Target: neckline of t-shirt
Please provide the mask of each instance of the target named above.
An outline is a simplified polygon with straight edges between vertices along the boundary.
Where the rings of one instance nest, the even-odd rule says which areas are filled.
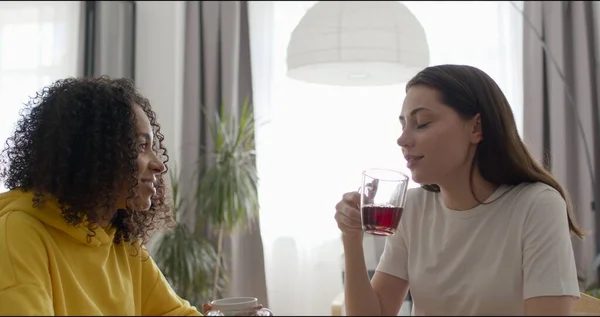
[[[484,202],[484,204],[480,204],[469,210],[454,210],[447,207],[444,202],[442,198],[440,193],[436,193],[437,198],[438,202],[442,209],[444,213],[452,217],[459,218],[471,218],[476,216],[487,210],[490,205],[486,203],[496,200],[500,196],[512,188],[512,186],[504,185],[500,185]]]

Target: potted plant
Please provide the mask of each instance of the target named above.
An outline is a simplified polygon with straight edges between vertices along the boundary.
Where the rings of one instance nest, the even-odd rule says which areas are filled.
[[[208,222],[212,229],[210,233],[215,237],[216,261],[213,274],[212,295],[215,300],[220,294],[220,287],[219,276],[226,275],[224,263],[223,244],[224,235],[229,234],[236,228],[244,229],[250,229],[256,220],[259,208],[257,188],[258,178],[255,161],[254,114],[246,99],[238,116],[227,113],[226,108],[222,103],[213,123],[209,123],[211,134],[215,145],[213,151],[202,151],[200,175],[196,198],[199,204],[201,219]]]
[[[170,177],[172,192],[174,214],[176,222],[174,227],[163,235],[158,240],[154,256],[156,263],[178,295],[187,300],[194,306],[199,307],[210,301],[213,296],[211,291],[216,291],[213,287],[214,279],[212,275],[217,264],[217,254],[211,242],[191,230],[189,225],[181,221],[181,212],[187,201],[181,198],[179,182],[170,171]],[[220,292],[225,283],[225,276],[220,275],[217,290]]]
[[[160,238],[154,255],[158,266],[180,296],[187,299],[195,306],[199,307],[221,296],[227,282],[227,275],[223,250],[224,236],[239,227],[251,228],[259,209],[257,191],[258,178],[255,162],[254,137],[254,118],[252,110],[246,100],[238,116],[227,113],[223,103],[213,123],[209,123],[211,136],[216,146],[210,151],[203,149],[199,164],[198,184],[193,197],[180,197],[179,183],[171,173],[172,192],[175,216],[177,221],[176,227]],[[181,222],[180,211],[185,208],[196,211],[196,222],[191,225]],[[205,230],[207,223],[210,231]]]

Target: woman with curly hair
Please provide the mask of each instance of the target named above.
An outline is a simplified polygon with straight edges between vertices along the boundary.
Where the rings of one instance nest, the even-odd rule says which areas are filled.
[[[170,207],[165,201],[166,188],[162,177],[166,172],[167,152],[162,143],[164,139],[148,100],[139,94],[130,80],[103,77],[91,79],[65,79],[45,88],[28,103],[13,135],[7,142],[1,157],[1,176],[9,192],[0,195],[0,315],[201,315],[196,309],[176,295],[144,247],[151,232],[173,222]]]

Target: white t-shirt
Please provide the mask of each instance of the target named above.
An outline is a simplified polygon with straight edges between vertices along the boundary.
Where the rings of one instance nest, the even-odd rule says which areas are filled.
[[[387,238],[385,248],[376,270],[404,279],[409,282],[415,315],[524,315],[524,299],[540,296],[570,295],[580,297],[574,255],[568,225],[565,202],[557,191],[543,183],[526,183],[515,186],[500,186],[485,202],[497,200],[487,205],[482,204],[468,211],[458,211],[447,209],[440,194],[417,188],[408,191],[405,209],[396,234]]]

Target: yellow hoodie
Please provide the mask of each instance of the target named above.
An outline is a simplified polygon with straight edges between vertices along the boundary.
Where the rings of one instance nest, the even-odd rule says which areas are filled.
[[[115,229],[96,230],[96,235],[87,243],[88,230],[81,226],[77,227],[69,226],[62,217],[56,200],[48,198],[41,210],[32,206],[32,194],[14,190],[0,195],[0,315],[201,315],[198,311],[176,295],[145,249],[135,255],[127,244],[113,244]]]

